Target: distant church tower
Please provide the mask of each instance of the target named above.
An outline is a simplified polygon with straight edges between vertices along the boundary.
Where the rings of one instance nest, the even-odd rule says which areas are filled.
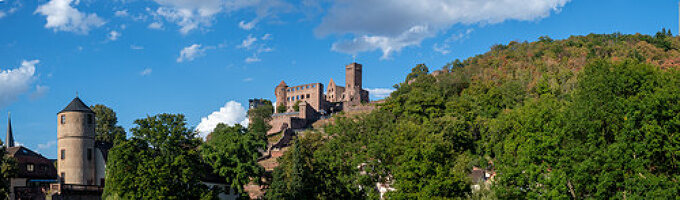
[[[5,145],[7,148],[15,146],[12,129],[11,124],[11,117],[9,112],[8,114],[8,118],[7,133],[5,141]]]
[[[57,114],[58,168],[57,172],[63,184],[91,185],[95,185],[96,170],[95,147],[95,113],[76,96],[62,111]]]

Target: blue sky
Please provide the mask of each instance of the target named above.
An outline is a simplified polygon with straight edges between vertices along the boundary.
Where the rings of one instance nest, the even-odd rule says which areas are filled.
[[[281,0],[40,0],[36,1],[0,0],[0,138],[5,142],[7,112],[12,112],[13,127],[16,141],[51,158],[56,156],[56,114],[74,98],[77,92],[87,105],[104,104],[118,112],[119,123],[127,129],[132,128],[134,120],[161,113],[184,113],[190,125],[204,131],[218,123],[243,123],[245,109],[239,104],[246,105],[249,98],[274,99],[274,87],[283,79],[290,85],[318,82],[326,85],[331,78],[340,83],[344,82],[343,66],[355,60],[363,65],[364,87],[373,91],[371,99],[378,99],[395,84],[401,82],[412,67],[419,63],[425,63],[432,69],[437,69],[455,59],[462,59],[486,52],[493,44],[505,44],[511,41],[533,41],[544,35],[557,39],[592,33],[633,33],[652,34],[664,27],[678,32],[678,2],[670,0],[641,1],[637,0],[438,0],[346,0],[342,1],[312,0],[291,1]]]

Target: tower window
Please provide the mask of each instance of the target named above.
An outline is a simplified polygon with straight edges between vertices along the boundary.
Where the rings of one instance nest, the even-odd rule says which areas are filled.
[[[90,148],[88,148],[87,153],[87,157],[88,161],[91,161],[92,159],[92,149]]]
[[[34,170],[35,167],[34,164],[29,163],[29,164],[26,165],[26,170],[29,172],[34,172],[35,168]]]
[[[65,124],[66,120],[65,115],[61,115],[60,123],[63,124]]]
[[[94,122],[94,116],[91,114],[89,114],[88,117],[88,124],[93,124]]]
[[[61,152],[61,159],[64,160],[65,158],[65,149],[62,149]]]
[[[64,183],[65,177],[65,172],[61,172],[60,181],[62,183]]]

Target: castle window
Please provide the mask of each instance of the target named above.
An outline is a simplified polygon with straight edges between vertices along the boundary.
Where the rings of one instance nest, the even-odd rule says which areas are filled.
[[[308,94],[307,93],[306,98],[310,98],[310,94]]]
[[[34,172],[35,169],[33,168],[35,167],[34,164],[29,163],[29,164],[26,165],[26,170],[29,172]]]
[[[64,183],[65,177],[65,172],[61,172],[60,181],[62,183]]]
[[[64,160],[65,158],[65,149],[62,149],[61,152],[61,159]]]
[[[88,161],[91,161],[92,159],[92,149],[90,148],[88,148],[87,153],[87,157]]]
[[[63,124],[65,124],[66,121],[65,116],[66,115],[61,115],[60,123]]]

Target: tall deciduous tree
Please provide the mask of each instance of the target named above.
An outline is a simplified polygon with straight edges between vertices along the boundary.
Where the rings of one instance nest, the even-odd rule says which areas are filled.
[[[251,182],[252,179],[259,180],[265,170],[258,164],[257,159],[262,155],[257,149],[265,149],[265,142],[257,138],[253,134],[249,134],[245,128],[238,124],[230,127],[224,124],[218,124],[211,134],[211,139],[202,145],[200,149],[204,159],[212,168],[214,173],[226,178],[227,182],[240,193],[244,193],[243,186]]]
[[[131,139],[120,143],[111,149],[107,167],[107,182],[104,192],[105,199],[199,199],[208,191],[206,186],[200,184],[199,179],[203,173],[203,169],[198,148],[201,141],[197,138],[196,133],[187,128],[184,116],[180,114],[161,114],[151,117],[135,120],[136,127],[131,129],[133,135]]]
[[[126,135],[125,134],[125,129],[121,126],[117,125],[118,121],[116,114],[112,109],[104,105],[98,104],[90,107],[95,113],[95,119],[96,123],[95,132],[96,133],[95,140],[104,142],[113,143],[118,140],[124,139]]]
[[[266,144],[267,140],[266,133],[271,127],[268,122],[271,120],[271,116],[273,113],[273,107],[271,101],[264,100],[263,104],[255,108],[248,111],[248,115],[250,122],[249,121],[248,133],[253,135],[256,139],[261,141]]]

